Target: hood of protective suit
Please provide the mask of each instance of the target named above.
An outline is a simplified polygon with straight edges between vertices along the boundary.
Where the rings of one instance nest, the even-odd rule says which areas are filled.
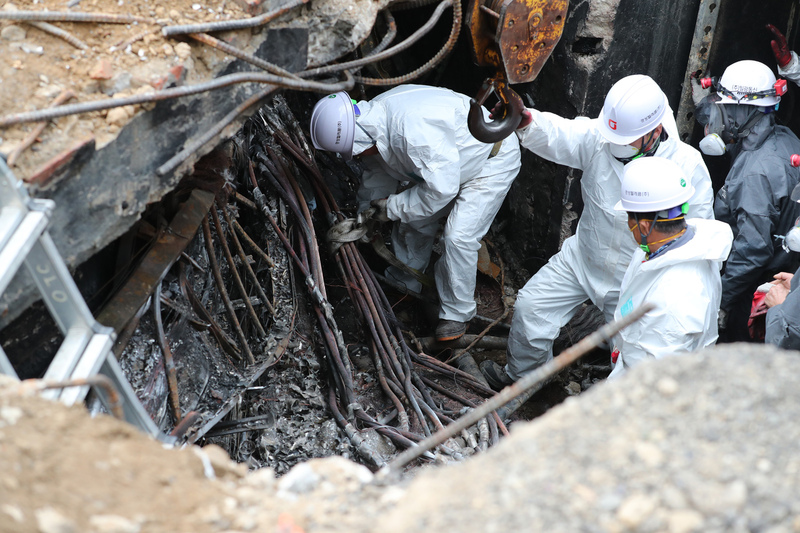
[[[650,358],[658,358],[673,354],[689,352],[715,344],[718,334],[717,322],[721,290],[720,265],[730,251],[733,237],[729,225],[715,220],[691,219],[686,222],[694,229],[694,237],[681,246],[669,249],[651,261],[644,261],[644,251],[636,251],[622,281],[619,303],[615,313],[615,320],[620,319],[647,302],[655,305],[654,309],[620,332],[615,338],[615,350],[618,358],[609,379],[619,376],[628,368]]]
[[[356,104],[360,114],[356,119],[356,125],[354,139],[353,156],[359,155],[372,146],[376,144],[376,139],[381,129],[377,127],[375,118],[368,118],[370,112],[373,108],[372,104],[368,101],[361,101]]]
[[[681,246],[669,249],[664,253],[649,261],[644,261],[645,253],[639,249],[635,252],[633,260],[644,262],[639,269],[643,272],[657,270],[688,261],[707,260],[723,262],[727,259],[731,249],[733,236],[729,225],[715,220],[698,219],[689,219],[686,224],[694,228],[694,235],[691,239]]]
[[[751,129],[750,134],[739,142],[741,150],[748,151],[754,150],[760,147],[773,130],[775,126],[776,117],[774,113],[770,113],[764,115]]]

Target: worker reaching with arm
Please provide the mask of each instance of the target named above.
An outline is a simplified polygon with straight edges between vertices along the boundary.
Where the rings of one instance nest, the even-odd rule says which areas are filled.
[[[757,287],[778,272],[796,270],[797,259],[784,252],[776,235],[785,235],[792,227],[800,212],[800,206],[789,197],[800,176],[800,170],[791,166],[791,155],[800,152],[800,139],[786,127],[777,125],[775,113],[785,86],[765,64],[756,61],[746,60],[730,64],[716,83],[710,96],[701,100],[696,116],[705,118],[705,136],[700,143],[701,150],[708,155],[730,154],[732,162],[724,184],[717,194],[714,208],[716,218],[731,225],[734,236],[733,248],[725,265],[722,281],[723,290],[720,315],[720,342],[750,341],[747,322],[750,315],[753,294]]]
[[[721,290],[720,266],[729,254],[733,237],[729,225],[715,220],[686,219],[687,203],[695,192],[678,165],[667,159],[655,157],[634,161],[625,167],[622,178],[621,199],[615,208],[626,213],[633,240],[639,247],[634,253],[621,284],[619,304],[615,312],[615,320],[619,320],[648,301],[656,307],[642,318],[618,333],[611,359],[614,366],[609,378],[619,376],[628,368],[648,359],[697,350],[715,344],[718,334],[717,324]]]
[[[620,197],[620,182],[625,165],[639,158],[656,156],[672,160],[680,167],[695,191],[689,202],[689,216],[697,218],[713,219],[711,180],[700,153],[678,139],[677,130],[666,96],[654,80],[646,75],[631,75],[620,80],[609,90],[599,117],[568,119],[533,109],[528,109],[517,133],[523,146],[545,159],[582,170],[581,189],[584,205],[575,235],[565,240],[560,251],[530,279],[517,295],[508,346],[506,368],[491,361],[482,362],[481,369],[492,387],[502,388],[551,359],[553,342],[562,327],[568,322],[588,298],[603,312],[606,321],[612,321],[617,306],[621,281],[636,247],[628,235],[627,215],[613,210]]]
[[[796,53],[790,49],[785,36],[771,23],[766,26],[773,34],[774,38],[770,43],[774,55],[778,66],[778,74],[792,81],[796,84],[800,85],[800,61]]]
[[[439,341],[455,340],[465,333],[468,321],[477,313],[474,297],[480,241],[487,232],[520,168],[520,152],[518,140],[511,136],[492,145],[477,141],[468,130],[469,97],[442,88],[414,85],[402,85],[383,93],[369,101],[353,102],[345,91],[321,99],[313,110],[310,131],[315,148],[341,153],[345,159],[358,156],[365,167],[358,195],[360,212],[372,206],[373,217],[380,221],[393,221],[392,242],[395,256],[407,266],[421,272],[427,267],[437,232],[444,219],[443,254],[435,266],[435,281],[440,303],[436,337]],[[408,273],[390,266],[386,273],[413,291],[420,291],[420,282]]]

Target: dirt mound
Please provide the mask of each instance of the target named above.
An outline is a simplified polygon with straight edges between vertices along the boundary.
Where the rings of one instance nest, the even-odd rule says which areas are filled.
[[[182,41],[163,37],[157,20],[166,24],[185,24],[222,21],[248,17],[234,1],[212,0],[201,5],[191,0],[179,0],[161,4],[144,0],[90,0],[71,11],[81,13],[99,13],[137,17],[151,21],[122,24],[83,22],[62,22],[49,24],[69,33],[83,48],[70,43],[33,25],[20,21],[0,21],[0,82],[5,87],[15,87],[0,94],[0,106],[5,114],[43,109],[52,104],[60,94],[70,93],[74,98],[66,103],[85,102],[155,90],[185,75],[191,80],[203,79],[216,63],[224,60],[224,54]],[[98,149],[112,141],[141,106],[131,106],[111,111],[102,111],[60,118],[42,132],[33,148],[13,158],[19,177],[27,177],[37,172],[39,167],[75,142],[95,137]],[[34,123],[0,129],[0,152],[9,156],[36,127]],[[4,2],[2,10],[33,10],[68,11],[63,0],[40,0],[36,2]]]
[[[0,382],[0,513],[5,531],[283,531],[634,531],[800,531],[800,462],[796,450],[800,435],[800,396],[794,376],[799,354],[760,346],[734,345],[640,366],[616,382],[604,383],[563,403],[532,423],[517,423],[508,439],[485,454],[453,467],[416,469],[412,480],[380,482],[365,468],[341,458],[317,459],[297,466],[277,481],[269,468],[246,474],[214,448],[167,450],[109,417],[90,418],[81,408],[68,409],[35,397],[20,395],[16,385]]]

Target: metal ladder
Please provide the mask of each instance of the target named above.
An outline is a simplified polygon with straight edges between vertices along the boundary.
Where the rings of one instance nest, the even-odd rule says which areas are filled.
[[[58,382],[89,378],[99,373],[109,378],[119,394],[125,420],[146,433],[165,442],[175,440],[161,432],[140,403],[111,350],[116,336],[113,329],[103,326],[94,319],[47,230],[55,203],[51,200],[31,198],[22,182],[16,178],[4,161],[0,157],[0,296],[4,293],[12,279],[23,264],[33,278],[49,312],[65,337],[44,376],[44,380]],[[88,386],[73,386],[62,389],[50,389],[42,392],[43,396],[59,400],[68,406],[83,401],[90,390]],[[16,371],[0,345],[0,373],[18,378]],[[108,398],[98,390],[98,396],[110,413]]]

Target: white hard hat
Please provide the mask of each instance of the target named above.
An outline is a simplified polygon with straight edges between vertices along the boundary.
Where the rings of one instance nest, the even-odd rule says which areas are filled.
[[[776,83],[776,76],[768,66],[757,61],[749,60],[742,60],[728,66],[719,81],[717,87],[720,100],[716,103],[723,104],[743,104],[764,107],[773,106],[780,102],[780,96],[775,94],[753,98],[747,98],[753,94],[773,91]]]
[[[347,92],[342,91],[327,96],[317,102],[313,109],[310,124],[310,131],[312,142],[316,148],[339,153],[347,160],[352,158],[354,134],[355,130],[355,112],[352,100]]]
[[[658,127],[668,107],[667,97],[655,81],[647,75],[630,75],[616,82],[609,91],[605,99],[604,105],[599,117],[601,124],[600,131],[604,138],[613,144],[624,145],[629,144]]]
[[[671,160],[659,157],[643,157],[632,161],[624,166],[621,187],[621,199],[615,206],[616,210],[632,212],[647,213],[660,211],[678,207],[685,203],[694,195],[695,189],[688,181],[681,167]]]

